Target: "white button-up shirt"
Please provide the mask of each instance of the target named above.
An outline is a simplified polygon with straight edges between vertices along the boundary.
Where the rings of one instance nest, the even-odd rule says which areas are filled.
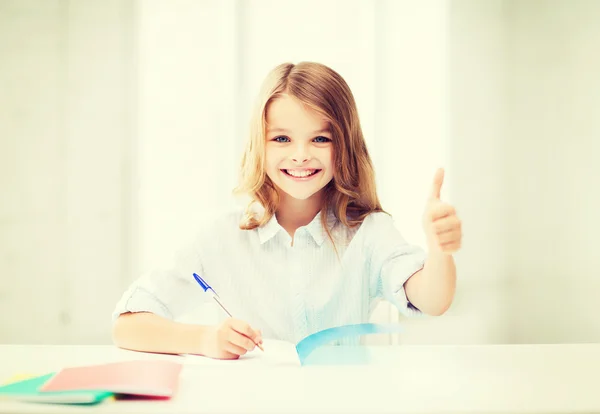
[[[121,313],[147,311],[175,320],[185,314],[200,310],[202,303],[217,306],[196,282],[192,274],[197,273],[216,291],[223,303],[235,318],[244,320],[256,329],[262,329],[263,337],[296,342],[314,332],[335,326],[367,322],[378,301],[382,299],[388,300],[407,316],[421,313],[407,301],[403,285],[408,278],[424,266],[425,253],[420,247],[406,243],[387,213],[371,213],[358,228],[351,229],[346,227],[331,214],[327,218],[338,253],[322,227],[320,213],[307,225],[296,229],[293,240],[277,221],[275,216],[263,226],[253,230],[241,230],[238,225],[243,214],[241,210],[223,216],[201,230],[193,243],[178,253],[172,269],[155,271],[141,277],[131,285],[119,301],[113,314],[115,320]],[[340,343],[353,344],[356,340],[347,340]]]

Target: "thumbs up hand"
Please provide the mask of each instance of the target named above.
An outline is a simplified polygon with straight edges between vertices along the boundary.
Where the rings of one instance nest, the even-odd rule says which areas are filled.
[[[428,199],[423,217],[423,225],[430,253],[437,252],[449,255],[453,254],[460,249],[462,236],[461,223],[453,206],[440,200],[441,189],[444,178],[444,171],[441,167],[435,174],[429,199]]]

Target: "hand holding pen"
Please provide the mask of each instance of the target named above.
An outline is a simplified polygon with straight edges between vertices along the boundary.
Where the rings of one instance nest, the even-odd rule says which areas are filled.
[[[246,322],[233,318],[231,314],[226,308],[217,294],[204,279],[195,273],[193,275],[195,279],[207,294],[208,293],[230,318],[226,320],[218,327],[214,328],[213,335],[210,335],[211,342],[208,347],[210,355],[216,358],[234,359],[257,347],[264,351],[262,344],[262,335],[259,330],[255,330]]]

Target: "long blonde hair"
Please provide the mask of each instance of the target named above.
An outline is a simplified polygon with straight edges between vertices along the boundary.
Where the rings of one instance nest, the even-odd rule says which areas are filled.
[[[239,184],[234,191],[238,194],[242,193],[250,196],[251,200],[240,228],[246,230],[254,229],[268,222],[277,211],[279,202],[277,190],[265,171],[264,165],[265,157],[266,114],[269,104],[283,94],[288,94],[296,98],[328,120],[333,138],[333,180],[325,186],[324,208],[320,211],[323,227],[331,240],[331,235],[327,226],[327,214],[331,211],[340,222],[349,227],[354,227],[360,224],[369,213],[383,211],[377,195],[373,168],[363,135],[353,94],[344,79],[336,72],[323,64],[312,62],[302,62],[297,64],[286,63],[276,66],[267,76],[263,83],[251,117],[250,136],[242,159]],[[258,219],[252,212],[252,205],[257,202],[264,208],[264,213]]]

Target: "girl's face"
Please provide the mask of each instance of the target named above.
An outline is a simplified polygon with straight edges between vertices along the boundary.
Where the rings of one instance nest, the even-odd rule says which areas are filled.
[[[267,111],[266,152],[266,173],[279,190],[298,200],[306,200],[314,195],[318,195],[321,191],[333,178],[332,156],[333,152],[332,136],[329,130],[328,123],[321,115],[305,106],[301,101],[288,95],[284,95],[270,103]]]

